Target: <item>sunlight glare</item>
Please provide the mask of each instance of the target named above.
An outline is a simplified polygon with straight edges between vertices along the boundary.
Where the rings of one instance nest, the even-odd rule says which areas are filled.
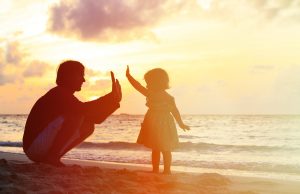
[[[3,14],[9,12],[11,8],[12,4],[13,3],[9,0],[3,0],[2,2],[1,0],[0,13],[1,14]]]
[[[210,7],[212,0],[197,0],[197,2],[203,9],[207,11],[208,9],[209,11]]]

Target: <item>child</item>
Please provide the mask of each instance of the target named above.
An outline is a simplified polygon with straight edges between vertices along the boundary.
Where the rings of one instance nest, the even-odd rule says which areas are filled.
[[[138,138],[136,143],[142,144],[147,147],[152,149],[152,165],[154,174],[159,172],[160,154],[161,151],[163,155],[164,165],[164,174],[171,174],[171,161],[172,159],[171,150],[178,146],[178,137],[176,128],[174,120],[172,114],[179,125],[184,131],[190,129],[189,126],[185,125],[182,120],[179,112],[177,108],[173,97],[164,90],[169,89],[169,80],[167,72],[165,70],[158,68],[153,69],[147,72],[144,76],[147,86],[145,87],[143,86],[130,75],[130,71],[127,65],[126,76],[129,81],[134,88],[145,96],[147,101],[146,106],[149,108],[144,118]]]

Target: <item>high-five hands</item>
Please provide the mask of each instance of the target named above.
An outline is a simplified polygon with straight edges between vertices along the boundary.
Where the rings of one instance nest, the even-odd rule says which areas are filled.
[[[111,70],[112,89],[112,94],[114,98],[115,98],[117,102],[120,102],[122,98],[122,94],[121,87],[119,83],[118,79],[115,79],[114,74]]]

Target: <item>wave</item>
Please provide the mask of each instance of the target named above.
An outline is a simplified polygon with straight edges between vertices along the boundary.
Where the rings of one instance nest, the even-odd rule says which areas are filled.
[[[190,139],[195,139],[199,138],[199,136],[187,135],[179,135],[179,138]]]
[[[253,173],[266,173],[269,175],[270,173],[275,174],[285,174],[296,175],[300,177],[300,165],[296,163],[291,163],[289,164],[285,163],[281,163],[277,161],[269,162],[256,161],[242,162],[234,160],[229,161],[227,160],[216,161],[206,160],[190,160],[188,159],[180,160],[180,158],[174,158],[172,165],[187,168],[200,168],[207,169],[230,170],[234,170]],[[92,150],[85,151],[83,155],[79,149],[69,153],[66,157],[70,158],[91,160],[100,161],[114,162],[121,163],[146,164],[151,164],[151,158],[148,153],[130,154],[126,155],[126,154],[97,154]],[[160,162],[163,164],[163,161]]]
[[[294,164],[282,164],[263,162],[247,162],[243,163],[237,162],[223,162],[201,161],[184,161],[178,160],[173,162],[174,167],[175,166],[186,166],[200,168],[212,169],[229,170],[234,170],[245,171],[254,172],[254,171],[258,172],[279,173],[287,173],[296,175],[300,175],[300,165]]]
[[[7,147],[22,147],[23,146],[22,142],[13,142],[7,141],[9,142],[0,142],[0,146]]]
[[[136,152],[136,154],[129,153],[125,154],[118,154],[118,151],[114,154],[115,151],[110,150],[133,150],[133,151],[140,150],[144,151],[147,149],[143,146],[135,143],[121,142],[95,143],[91,142],[84,142],[76,148],[80,149],[75,149],[68,153],[66,157],[71,158],[84,159],[102,161],[126,163],[149,164],[151,163],[149,153],[142,153]],[[249,162],[230,161],[224,160],[218,161],[204,160],[206,159],[196,160],[178,158],[172,162],[174,166],[179,166],[197,168],[213,169],[246,171],[256,173],[254,172],[269,173],[288,173],[288,174],[300,176],[300,165],[294,162],[292,163],[280,163],[280,161],[268,162],[259,161],[253,162],[249,161]],[[279,149],[269,146],[252,146],[217,145],[215,144],[183,142],[177,151],[183,151],[188,154],[190,150],[199,150],[202,152],[205,150],[211,153],[216,150],[221,150],[225,152],[229,149],[234,150],[246,150],[250,152],[255,149],[259,149],[265,151],[269,151],[275,149]],[[22,147],[22,142],[0,142],[0,146],[7,147]],[[97,154],[101,148],[103,152],[106,148],[109,154]]]
[[[104,149],[123,150],[133,150],[146,149],[144,146],[136,143],[122,142],[117,142],[99,143],[88,142],[84,142],[77,146],[77,148],[90,149]],[[0,142],[0,146],[5,147],[22,147],[24,143],[20,142],[12,142],[8,141],[6,142]]]
[[[227,151],[236,152],[252,152],[256,151],[261,152],[284,151],[296,151],[300,149],[298,148],[272,146],[268,146],[246,145],[227,145],[208,143],[199,143],[185,142],[181,142],[178,148],[174,151],[197,151],[202,152],[206,151],[215,152],[223,152]],[[148,150],[144,146],[136,143],[128,142],[107,142],[103,143],[87,142],[83,142],[76,148],[89,149],[101,149],[124,150]],[[12,142],[8,141],[6,142],[0,142],[0,146],[7,147],[22,147],[22,142]]]
[[[136,143],[124,142],[117,142],[99,143],[87,142],[83,142],[77,147],[82,148],[93,148],[98,149],[96,148],[104,149],[108,149],[125,150],[141,150],[145,149],[145,147],[141,145]]]
[[[223,144],[203,143],[198,143],[186,142],[182,142],[181,144],[180,142],[179,150],[185,150],[190,151],[194,150],[199,151],[206,151],[204,150],[211,151],[221,151],[219,152],[226,151],[235,151],[239,152],[246,151],[256,151],[265,152],[276,151],[284,149],[288,149],[290,150],[292,148],[287,148],[276,146],[267,146],[247,145],[233,145]]]

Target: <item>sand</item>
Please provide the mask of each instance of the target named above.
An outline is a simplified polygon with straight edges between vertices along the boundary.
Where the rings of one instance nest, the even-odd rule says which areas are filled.
[[[131,165],[126,165],[91,161],[64,159],[62,160],[68,166],[59,168],[44,164],[35,164],[29,161],[25,155],[0,152],[0,193],[51,193],[55,194],[62,193],[98,193],[117,194],[121,193],[136,194],[154,194],[158,193],[167,194],[191,194],[195,193],[204,194],[300,194],[300,182],[294,181],[283,181],[268,179],[224,176],[216,173],[185,173],[175,172],[171,175],[156,174],[150,173],[151,170],[149,166]]]

